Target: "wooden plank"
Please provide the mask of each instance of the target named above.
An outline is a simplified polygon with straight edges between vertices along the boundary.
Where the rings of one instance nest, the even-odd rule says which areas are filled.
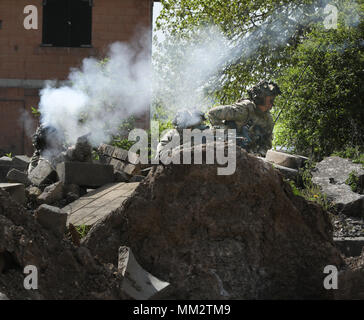
[[[127,200],[127,197],[122,197],[117,199],[116,199],[110,203],[105,207],[100,207],[98,208],[94,211],[85,216],[80,219],[75,220],[75,225],[83,225],[83,224],[87,225],[91,225],[95,223],[99,220],[103,218],[107,215],[111,213],[113,211],[121,207],[124,201]]]
[[[120,190],[112,190],[111,192],[85,205],[81,208],[75,212],[74,211],[71,215],[70,221],[72,224],[77,223],[81,220],[82,220],[87,216],[98,210],[108,210],[108,205],[114,201],[114,200],[119,201],[119,202],[121,206],[122,201],[126,199],[121,193],[120,195]]]
[[[85,195],[68,205],[63,208],[62,209],[69,214],[72,214],[86,205],[100,198],[110,192],[121,187],[126,183],[122,182],[121,183],[109,184],[110,185],[103,186],[93,191],[92,191]]]
[[[114,210],[122,206],[122,204],[134,191],[138,186],[140,182],[130,183],[126,183],[122,182],[122,183],[109,184],[91,192],[65,207],[63,208],[68,214],[67,224],[71,223],[75,225],[83,225],[81,224],[91,225]]]

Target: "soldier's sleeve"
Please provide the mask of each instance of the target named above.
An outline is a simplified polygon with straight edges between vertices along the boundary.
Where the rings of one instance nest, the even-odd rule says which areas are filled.
[[[263,140],[263,144],[262,149],[264,150],[264,154],[265,153],[272,148],[273,132],[274,122],[272,117],[269,113],[269,118],[266,129],[266,133],[264,136]]]
[[[208,111],[207,115],[210,121],[213,126],[220,125],[221,125],[223,120],[231,120],[241,122],[245,122],[248,120],[249,114],[249,110],[246,106],[233,104],[234,105],[226,105],[218,106],[213,108]]]

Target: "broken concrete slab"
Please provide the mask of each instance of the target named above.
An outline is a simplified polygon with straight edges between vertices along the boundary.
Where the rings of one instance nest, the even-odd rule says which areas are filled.
[[[280,172],[285,178],[296,182],[299,182],[300,177],[299,175],[299,171],[296,169],[289,168],[287,167],[272,163],[265,158],[261,157],[258,156],[257,158],[269,164],[274,168]]]
[[[65,184],[76,184],[80,186],[88,187],[92,188],[99,187],[106,184],[113,182],[114,178],[113,173],[114,173],[113,166],[100,164],[81,162],[63,162],[57,165],[57,171],[59,179]]]
[[[47,187],[46,187],[41,195],[39,195],[37,199],[38,203],[52,204],[53,203],[62,199],[63,197],[63,182],[59,181]]]
[[[130,182],[140,182],[144,180],[145,178],[145,176],[139,175],[135,175],[131,177],[129,181]]]
[[[145,270],[140,266],[130,248],[123,246],[119,248],[118,269],[124,277],[122,285],[122,291],[129,296],[134,299],[139,300],[146,300],[151,298],[170,285],[169,283],[161,280],[157,278]]]
[[[138,187],[139,183],[126,183],[122,182],[120,183],[113,183],[106,185],[88,193],[77,200],[66,206],[62,209],[68,214],[67,224],[71,223],[76,226],[84,225],[91,226],[109,214],[116,209],[122,207],[123,203],[134,191]]]
[[[43,204],[35,211],[35,217],[36,221],[46,228],[50,230],[57,236],[63,237],[63,235],[66,229],[67,213],[59,208],[45,204]]]
[[[7,174],[7,177],[6,177],[9,182],[16,183],[21,183],[25,185],[25,186],[29,186],[31,183],[28,177],[27,173],[24,172],[14,168],[12,170],[11,168]]]
[[[10,194],[10,195],[14,200],[22,205],[24,205],[26,201],[25,192],[25,187],[23,184],[19,183],[0,183],[0,188],[4,190]]]
[[[123,161],[128,161],[128,151],[124,149],[115,147],[114,152],[113,151],[112,157]]]
[[[0,158],[0,165],[4,165],[9,166],[13,163],[13,158],[7,157],[8,156],[4,156]]]
[[[280,166],[286,167],[297,170],[303,166],[303,161],[302,157],[281,152],[273,150],[268,150],[266,156],[266,160]]]
[[[122,171],[115,171],[114,174],[114,181],[117,182],[128,182],[130,176],[129,176],[125,173]]]
[[[38,164],[32,171],[28,176],[29,179],[33,185],[39,186],[53,183],[57,181],[57,174],[55,170],[52,166],[47,160],[41,159]]]
[[[26,170],[30,162],[30,158],[28,156],[24,155],[16,155],[18,156],[14,156],[13,161],[13,165],[20,168],[23,168],[23,170]]]
[[[102,154],[106,155],[110,157],[112,157],[113,153],[115,149],[115,147],[105,144],[101,144],[99,147],[99,152]]]
[[[123,170],[126,174],[131,175],[140,175],[141,173],[141,171],[140,166],[132,164],[127,164],[123,167],[122,172]]]
[[[355,164],[349,160],[335,156],[325,158],[322,162],[321,160],[312,171],[312,182],[320,187],[322,191],[327,197],[330,202],[334,203],[338,212],[344,214],[351,216],[362,217],[364,216],[364,195],[359,194],[352,191],[350,186],[345,183],[348,178],[350,173],[354,171],[360,180],[364,179],[364,171],[362,168],[361,164]]]
[[[334,238],[334,242],[337,248],[347,257],[360,256],[362,251],[364,247],[364,237],[344,237],[342,238]]]

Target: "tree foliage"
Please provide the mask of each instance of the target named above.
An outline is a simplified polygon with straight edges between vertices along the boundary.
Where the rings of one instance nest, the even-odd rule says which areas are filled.
[[[276,126],[275,135],[276,144],[292,147],[298,152],[319,157],[349,146],[363,146],[363,101],[361,96],[363,80],[363,0],[345,0],[331,1],[339,9],[338,29],[325,29],[323,22],[325,18],[324,9],[328,2],[305,0],[284,1],[280,0],[259,1],[229,0],[162,0],[163,9],[157,21],[157,29],[166,35],[165,41],[157,45],[158,49],[155,60],[158,75],[167,79],[170,72],[179,73],[175,66],[177,61],[186,53],[182,50],[175,50],[171,56],[171,49],[177,41],[187,44],[191,41],[195,41],[197,31],[212,25],[219,30],[234,47],[237,53],[223,64],[218,72],[207,79],[204,88],[206,94],[214,104],[224,104],[233,102],[244,94],[246,88],[264,78],[269,78],[278,82],[283,92],[282,97],[276,99],[275,116],[283,109]],[[165,81],[172,86],[174,81]]]

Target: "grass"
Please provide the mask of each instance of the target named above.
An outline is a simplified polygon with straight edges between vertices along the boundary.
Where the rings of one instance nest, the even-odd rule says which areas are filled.
[[[86,238],[87,233],[88,233],[92,226],[81,225],[79,226],[75,226],[76,229],[80,236],[80,239],[84,238],[85,236]]]
[[[303,187],[298,187],[295,182],[291,180],[287,181],[290,185],[292,189],[293,195],[300,196],[306,199],[306,200],[314,202],[318,204],[322,207],[327,211],[331,211],[334,209],[334,205],[328,201],[326,195],[322,193],[320,188],[314,184],[313,185],[311,171],[315,166],[315,162],[311,161],[308,161],[305,166],[301,171],[300,169],[300,175],[302,179]]]

